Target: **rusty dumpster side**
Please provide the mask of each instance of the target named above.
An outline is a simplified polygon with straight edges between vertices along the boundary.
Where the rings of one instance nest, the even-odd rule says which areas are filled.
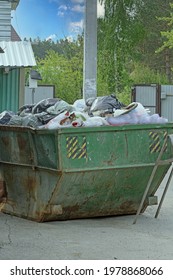
[[[172,124],[153,125],[150,124],[146,125],[129,125],[118,127],[104,126],[106,127],[96,127],[66,128],[55,130],[37,130],[26,127],[0,126],[0,210],[5,213],[41,222],[55,220],[61,220],[105,216],[135,214],[137,210],[154,166],[164,141],[172,131]],[[163,154],[163,163],[159,166],[155,175],[141,212],[143,212],[152,200],[162,180],[172,163],[168,160],[172,157],[172,147],[168,139]]]

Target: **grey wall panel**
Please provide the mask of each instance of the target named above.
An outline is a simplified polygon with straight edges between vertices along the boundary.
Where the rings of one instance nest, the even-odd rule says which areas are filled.
[[[44,99],[50,98],[54,98],[54,86],[39,86],[34,90],[30,89],[32,88],[26,87],[25,88],[25,93],[24,104],[34,104],[39,102],[40,101]]]
[[[154,86],[136,86],[136,102],[139,102],[146,106],[156,106],[156,87]]]
[[[161,88],[161,114],[170,121],[173,122],[173,85],[162,85]]]

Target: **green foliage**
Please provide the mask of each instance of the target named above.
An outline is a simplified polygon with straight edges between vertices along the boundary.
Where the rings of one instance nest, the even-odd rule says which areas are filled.
[[[107,84],[109,93],[114,92],[118,93],[123,91],[130,83],[128,68],[128,62],[133,52],[134,47],[137,43],[144,35],[144,29],[139,20],[137,13],[140,1],[130,0],[105,0],[105,16],[104,20],[99,19],[98,26],[98,46],[100,52],[106,57],[105,62],[107,65],[103,67],[104,59],[100,60],[99,66],[103,71],[104,76]]]
[[[40,73],[42,77],[42,82],[40,83],[47,84],[51,84],[55,85],[56,96],[67,101],[67,102],[72,103],[77,99],[81,98],[82,82],[82,62],[80,57],[75,56],[69,59],[68,59],[63,56],[52,50],[48,51],[47,52],[46,57],[43,59],[38,59],[37,66],[37,68]]]
[[[69,41],[67,38],[63,39],[61,39],[55,42],[51,40],[45,40],[41,41],[39,37],[31,41],[34,53],[37,58],[41,58],[44,59],[46,55],[48,50],[52,50],[63,56],[67,58],[69,58],[73,57],[77,55],[79,51],[79,48],[81,51],[83,44],[83,35],[78,35],[77,39],[73,41]]]
[[[166,23],[168,30],[166,31],[161,31],[161,35],[164,39],[164,41],[161,47],[156,50],[156,54],[157,53],[161,52],[167,48],[173,49],[171,48],[173,48],[173,28],[172,30],[173,24],[173,13],[171,10],[169,17],[159,17],[158,20],[163,22],[167,22]],[[170,3],[170,7],[172,11],[173,8],[173,4]]]
[[[173,52],[156,53],[156,49],[162,44],[162,39],[160,31],[162,30],[162,35],[169,35],[165,33],[166,27],[165,23],[158,21],[158,17],[168,17],[170,7],[169,4],[169,0],[123,0],[105,0],[105,19],[98,22],[98,36],[99,50],[105,55],[107,67],[103,66],[102,62],[99,64],[104,74],[104,79],[108,86],[109,92],[115,91],[117,93],[128,92],[127,88],[131,87],[131,71],[132,73],[131,65],[138,63],[148,66],[148,69],[153,70],[150,79],[159,80],[165,80],[165,75],[167,75],[167,82],[170,83],[171,79],[170,65],[173,64]],[[148,79],[147,75],[141,75],[141,79],[140,83],[147,83]],[[169,41],[173,40],[173,35],[171,36]],[[168,34],[173,34],[172,30]]]
[[[162,74],[151,69],[149,67],[142,64],[137,63],[134,65],[134,69],[131,73],[130,76],[133,82],[133,84],[148,84],[155,83],[164,84],[168,84],[168,80],[165,74]]]
[[[97,77],[97,95],[101,96],[115,93],[123,103],[128,104],[131,98],[131,88],[133,84],[144,83],[160,83],[165,84],[171,82],[171,66],[173,66],[173,33],[172,29],[173,17],[173,13],[170,13],[170,7],[173,8],[173,4],[169,5],[169,0],[100,0],[100,2],[105,2],[105,18],[98,20],[98,54]],[[83,34],[78,37],[76,41],[70,42],[66,39],[55,42],[51,41],[42,41],[38,38],[32,41],[33,49],[38,62],[38,69],[41,74],[43,79],[41,83],[46,84],[54,84],[57,96],[71,103],[77,99],[82,98],[83,78]]]
[[[82,94],[83,80],[83,36],[78,36],[77,40],[72,42],[66,39],[55,42],[49,41],[42,41],[38,39],[33,41],[35,44],[33,42],[33,48],[37,61],[37,66],[36,68],[40,73],[42,77],[40,84],[51,84],[55,85],[55,92],[56,96],[65,100],[70,103],[73,103],[77,99],[81,98]]]
[[[139,63],[135,63],[133,67],[133,70],[131,70],[129,82],[125,84],[124,85],[123,90],[118,93],[117,96],[120,101],[127,105],[131,102],[131,89],[134,84],[167,84],[169,83],[168,79],[164,73],[157,72],[152,69],[149,68],[149,67]]]
[[[120,101],[126,106],[130,104],[131,102],[131,87],[127,86],[125,87],[124,87],[123,91],[118,93],[117,96],[117,97],[119,100]]]

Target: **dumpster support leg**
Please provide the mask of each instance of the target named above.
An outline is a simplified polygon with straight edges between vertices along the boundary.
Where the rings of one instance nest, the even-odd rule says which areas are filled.
[[[159,213],[164,199],[170,183],[173,173],[173,167],[171,167],[171,171],[168,178],[166,185],[161,198],[160,202],[155,215],[155,218],[157,218]]]
[[[155,165],[153,169],[147,185],[146,189],[144,193],[140,204],[135,217],[133,224],[135,224],[137,220],[138,216],[140,213],[142,208],[148,192],[154,177],[156,172],[159,165],[159,163],[165,148],[167,140],[167,136],[164,141],[163,145],[156,161]]]
[[[159,213],[164,199],[170,183],[171,179],[173,175],[173,165],[171,168],[171,171],[168,178],[166,185],[161,198],[160,202],[155,215],[155,218],[157,218]],[[173,147],[173,134],[167,136],[169,137],[172,147]]]

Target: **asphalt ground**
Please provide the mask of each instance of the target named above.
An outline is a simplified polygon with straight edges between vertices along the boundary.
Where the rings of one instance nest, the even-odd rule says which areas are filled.
[[[173,260],[173,251],[172,247],[173,241],[173,179],[171,181],[161,209],[158,218],[154,218],[158,206],[149,206],[143,214],[139,215],[136,224],[133,224],[135,216],[133,215],[128,216],[110,217],[49,222],[45,223],[38,223],[6,214],[0,213],[0,260],[117,260]],[[159,201],[163,192],[168,175],[167,173],[157,192]]]

